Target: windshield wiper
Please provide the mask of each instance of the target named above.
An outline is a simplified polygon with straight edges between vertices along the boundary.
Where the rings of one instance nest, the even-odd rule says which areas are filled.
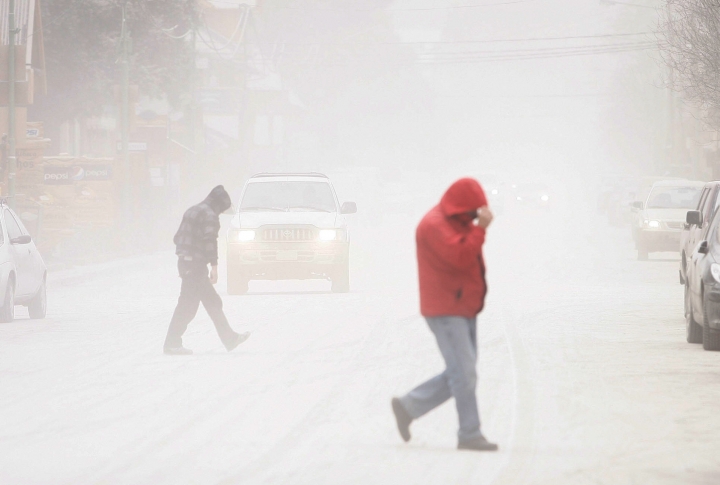
[[[276,211],[285,212],[285,208],[271,207],[261,207],[257,206],[259,207],[241,207],[240,209],[241,213],[243,211]]]
[[[292,206],[294,207],[289,207],[289,209],[307,209],[315,211],[330,213],[332,211],[322,208],[315,207],[309,206]]]

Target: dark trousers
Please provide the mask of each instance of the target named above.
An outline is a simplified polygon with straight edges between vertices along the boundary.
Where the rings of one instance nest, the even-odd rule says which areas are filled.
[[[195,316],[201,302],[212,320],[223,344],[227,347],[237,335],[230,326],[224,313],[222,300],[215,290],[209,279],[207,265],[194,265],[181,260],[178,264],[180,276],[182,280],[181,290],[177,305],[170,324],[165,342],[165,347],[174,348],[182,345],[182,337],[188,326]]]

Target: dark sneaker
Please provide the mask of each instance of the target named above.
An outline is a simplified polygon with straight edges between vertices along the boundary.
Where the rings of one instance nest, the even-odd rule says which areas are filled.
[[[480,437],[469,441],[462,441],[458,442],[457,449],[461,450],[484,451],[498,451],[498,445],[490,442],[483,436]]]
[[[178,346],[180,347],[164,347],[164,354],[169,355],[189,355],[193,354],[193,351],[182,346]]]
[[[391,403],[396,420],[398,429],[402,438],[407,443],[411,438],[409,427],[413,419],[409,414],[401,402],[399,398],[392,398]]]
[[[235,339],[231,344],[227,345],[226,346],[227,351],[230,352],[247,340],[250,336],[250,332],[243,332],[245,333],[238,334],[235,338]]]

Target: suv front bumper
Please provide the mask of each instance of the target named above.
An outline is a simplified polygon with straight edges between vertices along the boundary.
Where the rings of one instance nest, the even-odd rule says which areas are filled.
[[[251,277],[255,279],[303,279],[329,277],[340,266],[347,266],[349,258],[349,241],[337,241],[319,242],[315,241],[301,242],[254,242],[229,243],[227,252],[228,271],[239,271],[246,277]]]

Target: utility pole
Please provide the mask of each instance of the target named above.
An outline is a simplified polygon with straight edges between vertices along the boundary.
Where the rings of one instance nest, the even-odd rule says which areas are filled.
[[[121,38],[122,58],[121,62],[122,66],[121,107],[121,148],[123,160],[122,202],[124,221],[127,225],[130,221],[130,182],[131,180],[130,173],[129,140],[130,124],[130,94],[129,89],[130,61],[131,39],[127,26],[126,13],[126,4],[122,10],[122,21]]]
[[[15,0],[9,0],[8,23],[9,44],[8,49],[8,137],[8,162],[9,166],[8,175],[8,188],[9,202],[11,207],[15,208],[15,198],[16,194],[15,181],[17,168],[16,151],[16,143],[15,82],[15,61],[16,55],[15,50],[16,36],[15,13]]]

